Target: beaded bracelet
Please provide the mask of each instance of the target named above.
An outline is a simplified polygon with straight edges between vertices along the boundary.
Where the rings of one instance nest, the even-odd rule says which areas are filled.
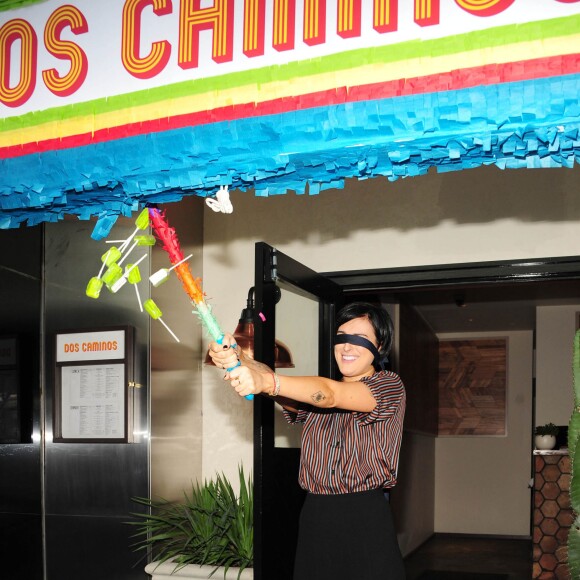
[[[278,375],[275,373],[271,373],[274,380],[274,386],[275,384],[273,391],[269,393],[270,396],[275,397],[279,395],[280,391],[280,381]]]

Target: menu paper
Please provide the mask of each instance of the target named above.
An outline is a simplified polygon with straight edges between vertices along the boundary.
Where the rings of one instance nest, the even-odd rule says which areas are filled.
[[[72,366],[62,367],[62,390],[61,394],[62,410],[62,437],[66,439],[81,439],[85,438],[114,439],[124,438],[125,401],[124,364],[104,364],[102,365]]]

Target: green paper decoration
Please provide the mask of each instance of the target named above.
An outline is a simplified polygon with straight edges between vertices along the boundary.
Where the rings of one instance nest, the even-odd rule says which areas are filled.
[[[48,0],[0,0],[0,11],[7,11],[12,10],[26,6],[43,2]]]

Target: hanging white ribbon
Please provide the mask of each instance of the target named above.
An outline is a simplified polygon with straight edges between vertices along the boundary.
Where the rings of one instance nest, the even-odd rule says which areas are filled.
[[[206,204],[215,212],[219,212],[229,214],[233,212],[233,206],[230,200],[228,186],[220,186],[220,188],[216,195],[216,199],[212,198],[206,198]]]

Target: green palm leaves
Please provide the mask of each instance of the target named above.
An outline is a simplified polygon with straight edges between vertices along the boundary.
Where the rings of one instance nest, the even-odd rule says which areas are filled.
[[[160,562],[173,561],[178,569],[188,564],[224,566],[226,572],[232,566],[244,569],[253,565],[253,490],[251,478],[245,479],[243,468],[239,467],[239,496],[223,473],[202,485],[194,484],[189,493],[184,492],[184,503],[174,503],[163,500],[153,500],[146,498],[132,498],[135,502],[150,508],[150,513],[132,513],[139,521],[128,522],[137,527],[135,550],[150,551],[153,560]]]

